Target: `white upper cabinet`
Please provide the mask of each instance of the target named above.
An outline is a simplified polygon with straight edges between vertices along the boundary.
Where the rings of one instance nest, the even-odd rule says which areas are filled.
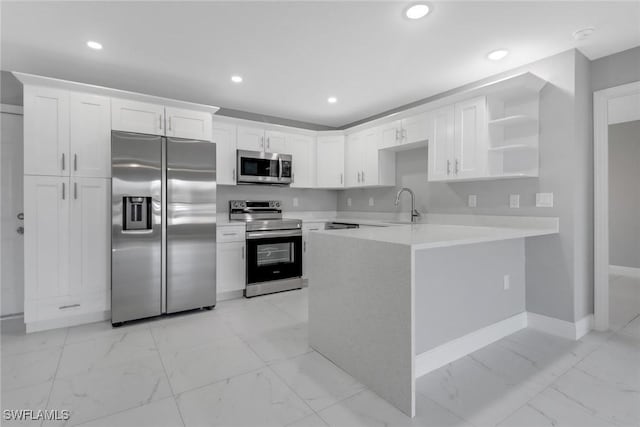
[[[347,137],[345,161],[346,187],[379,186],[391,186],[395,185],[395,153],[379,149],[381,131],[380,128],[370,128],[351,134]]]
[[[317,186],[321,188],[342,188],[346,185],[344,183],[345,161],[345,139],[343,135],[318,135],[317,140],[316,158]]]
[[[217,183],[221,185],[236,185],[236,125],[234,124],[213,120],[213,126],[212,137],[213,141],[216,145],[216,175]]]
[[[488,139],[487,135],[486,102],[486,97],[480,97],[455,104],[454,159],[454,172],[456,176],[461,179],[477,178],[486,176]]]
[[[315,155],[316,143],[314,137],[306,135],[299,135],[291,134],[286,137],[286,145],[284,152],[292,155],[292,163],[293,181],[290,187],[303,188],[312,188],[316,186],[316,168]]]
[[[69,165],[72,176],[93,177],[111,177],[110,139],[111,135],[111,107],[109,98],[95,95],[71,92],[70,97],[70,140]]]
[[[134,132],[148,134],[161,135],[165,135],[164,110],[164,106],[161,105],[134,101],[116,98],[112,98],[111,102],[112,112],[112,130]]]
[[[212,116],[210,113],[170,107],[165,107],[166,131],[166,136],[207,141],[212,141]]]
[[[363,160],[361,154],[363,150],[362,148],[363,140],[363,134],[359,132],[357,133],[349,134],[346,139],[345,150],[345,187],[356,187],[361,186],[362,160]]]
[[[288,144],[288,140],[293,136],[290,134],[278,131],[266,130],[265,133],[264,151],[274,153],[278,153],[291,154],[287,152]]]
[[[433,181],[446,180],[450,178],[452,170],[453,147],[454,133],[454,106],[452,105],[434,111],[431,116],[432,124],[432,135],[428,145],[428,180]]]
[[[263,128],[243,126],[237,126],[237,150],[261,151],[265,151],[265,132]]]
[[[69,91],[31,86],[24,86],[24,174],[34,175],[68,176],[70,172],[69,163]]]
[[[418,143],[422,143],[426,144],[429,138],[431,126],[428,113],[422,113],[406,118],[386,123],[380,126],[380,133],[379,148],[384,149],[390,148],[403,149],[408,149],[407,145],[414,145]]]
[[[396,146],[400,143],[401,134],[402,130],[402,124],[401,120],[397,120],[392,122],[386,123],[380,126],[380,137],[379,148],[388,148]]]

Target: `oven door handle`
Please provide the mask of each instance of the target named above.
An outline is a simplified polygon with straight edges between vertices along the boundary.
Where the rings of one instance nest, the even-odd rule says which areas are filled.
[[[291,237],[302,236],[302,230],[272,230],[270,231],[266,231],[246,232],[246,238],[247,240],[267,238],[280,237]]]
[[[282,158],[278,157],[278,180],[281,181],[282,179]]]

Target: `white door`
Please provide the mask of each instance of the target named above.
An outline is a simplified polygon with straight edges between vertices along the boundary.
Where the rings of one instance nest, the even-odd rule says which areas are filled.
[[[69,92],[60,90],[28,86],[24,86],[24,173],[32,175],[45,175],[58,176],[69,175]]]
[[[487,144],[486,97],[480,97],[471,100],[455,104],[454,167],[454,171],[457,178],[471,178],[485,176],[485,172],[487,160]]]
[[[265,151],[265,134],[263,129],[261,128],[242,126],[237,126],[237,149],[241,150],[260,151]]]
[[[392,147],[398,145],[401,141],[401,132],[402,132],[400,119],[390,123],[384,124],[380,126],[380,137],[379,148],[385,148]]]
[[[265,146],[264,151],[274,153],[278,153],[291,154],[287,152],[287,140],[294,135],[292,135],[281,132],[267,130],[265,133]]]
[[[236,125],[222,122],[214,120],[213,125],[212,137],[213,141],[216,145],[216,179],[218,184],[223,185],[236,185],[236,166],[237,162],[236,155]]]
[[[431,118],[429,113],[422,113],[402,120],[402,133],[401,144],[408,144],[428,140],[430,135],[431,127]]]
[[[181,138],[200,140],[207,141],[211,141],[212,135],[212,117],[211,113],[168,107],[165,108],[166,126],[166,135]]]
[[[217,294],[233,291],[245,290],[246,280],[245,241],[233,242],[219,243],[217,247]]]
[[[335,135],[337,136],[318,136],[317,141],[317,157],[316,161],[317,179],[317,186],[323,188],[340,188],[344,187],[345,150],[345,145],[344,136]]]
[[[24,267],[25,273],[25,299],[29,301],[69,295],[68,253],[69,247],[69,199],[70,195],[69,178],[65,177],[32,176],[26,175],[24,179],[25,249],[24,253],[25,261]],[[29,321],[35,313],[30,313],[25,309],[25,321]]]
[[[21,229],[24,224],[19,215],[23,212],[23,116],[19,114],[1,113],[0,156],[0,184],[2,197],[0,199],[1,222],[0,235],[1,240],[0,253],[0,272],[2,303],[0,309],[0,316],[22,313],[24,309],[24,241]]]
[[[111,108],[110,99],[106,97],[72,92],[70,96],[70,167],[72,176],[93,177],[100,177],[107,178],[111,176],[111,156],[110,152],[111,138]]]
[[[313,137],[304,135],[291,135],[287,140],[286,154],[292,154],[293,170],[293,181],[290,187],[305,188],[311,188],[315,187],[316,180],[315,149],[315,141]]]
[[[69,269],[70,285],[70,294],[76,296],[98,295],[103,297],[105,304],[110,285],[110,252],[111,248],[110,237],[111,220],[110,199],[110,180],[102,178],[72,178],[70,190],[70,265]]]
[[[363,134],[359,133],[349,134],[346,140],[345,157],[345,187],[357,187],[362,185],[361,181],[362,163],[363,165],[362,152],[362,146]]]
[[[111,100],[112,130],[133,132],[156,135],[165,135],[165,129],[164,106],[162,105],[112,98]]]
[[[432,135],[428,145],[428,181],[437,181],[451,179],[453,171],[453,146],[454,124],[454,106],[448,106],[432,112]]]
[[[374,185],[379,185],[379,150],[380,128],[372,128],[363,132],[363,138],[361,142],[360,155],[363,160],[361,168],[361,185],[369,186]]]

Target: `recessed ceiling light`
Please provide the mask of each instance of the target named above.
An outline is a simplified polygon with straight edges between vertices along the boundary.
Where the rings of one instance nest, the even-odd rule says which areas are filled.
[[[327,102],[331,104],[335,104],[337,102],[337,98],[332,96],[327,99]]]
[[[427,15],[430,11],[429,5],[422,3],[418,3],[412,5],[406,9],[405,13],[408,18],[414,20],[422,18]]]
[[[505,49],[500,49],[490,52],[487,56],[487,58],[491,60],[496,61],[500,60],[506,57],[509,53],[509,51]]]
[[[589,37],[595,32],[595,28],[591,27],[587,27],[576,31],[573,34],[573,38],[577,41],[585,40]]]
[[[87,44],[88,47],[95,50],[101,50],[103,47],[101,43],[94,41],[88,41]]]
[[[238,75],[234,75],[231,77],[231,81],[235,83],[241,83],[243,80],[244,79],[240,76]]]

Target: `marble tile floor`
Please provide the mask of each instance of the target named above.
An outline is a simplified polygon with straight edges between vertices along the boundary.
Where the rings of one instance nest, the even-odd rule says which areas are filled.
[[[222,301],[215,309],[112,328],[108,322],[25,335],[22,319],[3,320],[1,354],[2,378],[2,409],[69,409],[73,414],[67,422],[16,422],[3,420],[1,425],[72,425],[113,427],[230,426],[469,426],[533,427],[546,426],[640,426],[640,280],[612,276],[611,287],[612,330],[606,333],[592,332],[577,343],[531,330],[522,330],[417,380],[417,417],[409,419],[309,347],[306,309],[307,289],[246,300]]]

